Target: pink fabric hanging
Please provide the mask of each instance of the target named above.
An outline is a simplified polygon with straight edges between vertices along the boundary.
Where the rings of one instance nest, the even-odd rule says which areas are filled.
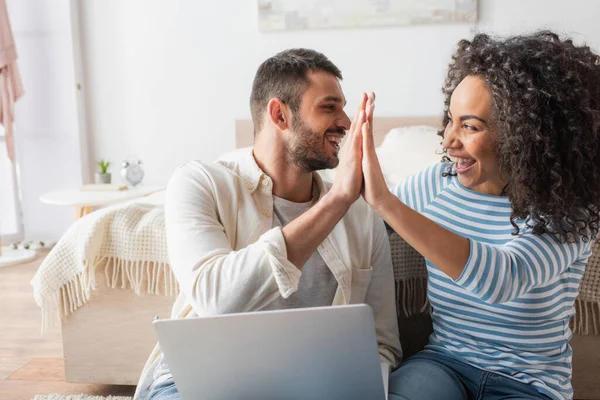
[[[0,0],[0,122],[5,128],[5,137],[8,155],[11,161],[15,161],[13,129],[14,113],[14,104],[24,93],[24,91],[16,62],[17,58],[17,54],[9,19],[6,0]]]

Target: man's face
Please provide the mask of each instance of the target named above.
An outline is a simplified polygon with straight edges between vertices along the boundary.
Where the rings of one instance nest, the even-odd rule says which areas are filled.
[[[323,71],[309,72],[308,76],[310,83],[302,97],[300,108],[293,116],[290,134],[285,141],[286,149],[291,156],[294,163],[305,172],[311,172],[317,170],[335,168],[339,162],[338,154],[341,140],[345,135],[345,131],[350,128],[350,121],[343,109],[346,102],[338,80],[334,75]]]

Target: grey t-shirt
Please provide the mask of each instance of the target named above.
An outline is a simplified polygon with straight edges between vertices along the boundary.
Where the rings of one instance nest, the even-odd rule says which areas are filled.
[[[316,249],[302,268],[302,274],[298,286],[298,290],[286,299],[279,297],[261,310],[289,309],[294,308],[325,306],[331,306],[337,287],[337,281]],[[274,196],[274,211],[273,226],[279,226],[283,227],[298,217],[309,209],[315,204],[318,197],[315,193],[316,188],[313,188],[313,198],[310,202],[304,203],[296,203]]]

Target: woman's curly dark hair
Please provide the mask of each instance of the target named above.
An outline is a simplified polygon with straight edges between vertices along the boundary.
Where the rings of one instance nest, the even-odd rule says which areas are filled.
[[[461,40],[451,62],[443,90],[445,97],[444,127],[449,122],[448,113],[451,95],[460,82],[467,76],[476,76],[483,79],[492,95],[492,117],[498,132],[500,170],[508,183],[504,193],[509,196],[512,207],[511,223],[519,234],[517,221],[524,218],[534,234],[553,233],[562,241],[587,240],[595,238],[599,230],[600,210],[600,57],[592,52],[588,46],[577,46],[570,39],[562,40],[556,33],[541,31],[530,35],[515,36],[500,41],[485,34],[477,34],[472,41]]]

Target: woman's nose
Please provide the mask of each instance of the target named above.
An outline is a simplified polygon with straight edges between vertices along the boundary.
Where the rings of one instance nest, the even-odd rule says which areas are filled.
[[[444,131],[444,134],[442,142],[442,147],[446,148],[446,149],[450,148],[454,148],[458,147],[459,143],[458,141],[458,137],[454,129],[453,128],[451,123],[449,123],[446,127]]]

